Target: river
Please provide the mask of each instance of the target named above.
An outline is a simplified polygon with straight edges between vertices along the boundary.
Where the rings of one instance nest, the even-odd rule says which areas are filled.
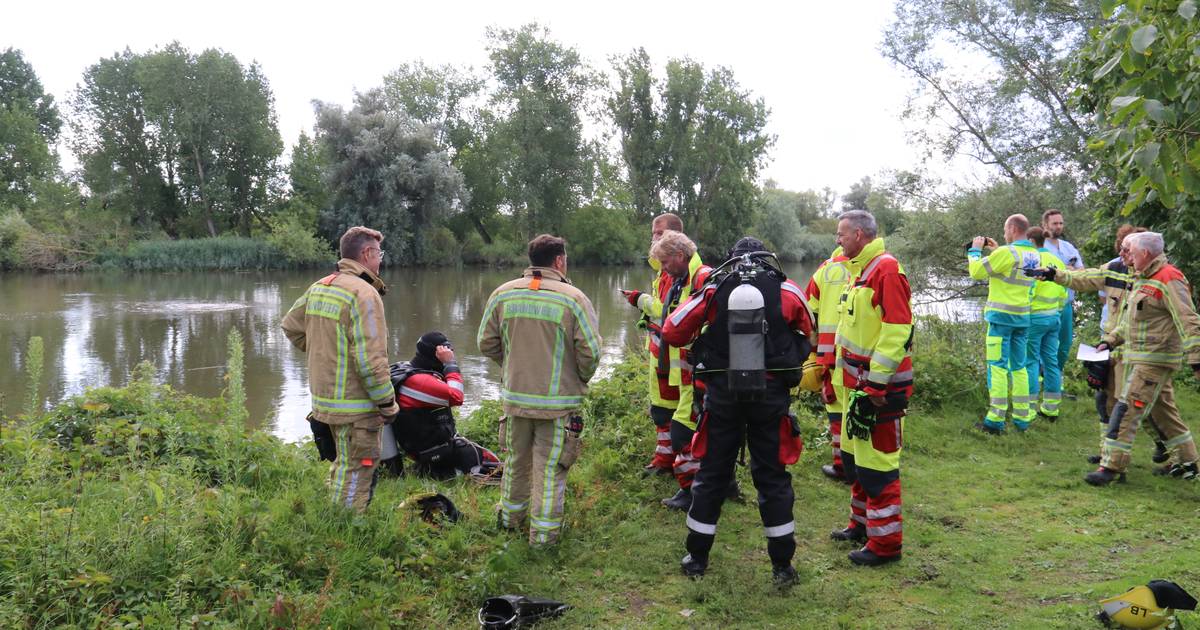
[[[144,359],[156,365],[159,380],[190,394],[213,397],[222,391],[229,330],[238,328],[245,341],[247,403],[252,422],[289,441],[307,435],[308,426],[303,420],[310,406],[304,356],[292,347],[277,325],[287,309],[321,273],[312,270],[287,272],[97,273],[59,275],[0,274],[0,389],[6,414],[22,412],[27,389],[25,362],[28,340],[35,335],[44,339],[43,403],[51,404],[95,386],[126,384],[134,367]],[[520,270],[448,269],[385,269],[383,275],[390,288],[384,299],[389,327],[389,355],[393,361],[411,358],[417,337],[430,330],[442,330],[453,342],[466,384],[465,413],[498,394],[498,367],[478,354],[474,339],[486,300],[496,286],[516,276]],[[636,313],[617,292],[622,288],[644,288],[651,276],[648,267],[580,268],[569,270],[572,281],[590,297],[597,308],[604,344],[600,376],[620,359],[626,347],[641,344]],[[807,282],[814,265],[788,265],[785,270],[802,286]],[[953,318],[963,305],[937,304],[917,310]]]

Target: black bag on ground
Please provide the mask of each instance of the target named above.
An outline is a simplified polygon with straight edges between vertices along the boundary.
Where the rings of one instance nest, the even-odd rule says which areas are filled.
[[[504,595],[487,599],[477,615],[482,630],[504,630],[531,626],[541,620],[559,616],[569,609],[569,605],[552,600],[532,598],[520,595]]]

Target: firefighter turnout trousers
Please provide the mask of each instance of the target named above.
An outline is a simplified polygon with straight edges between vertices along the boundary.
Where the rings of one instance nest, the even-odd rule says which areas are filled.
[[[901,506],[900,458],[902,447],[903,423],[907,402],[896,402],[886,405],[878,411],[868,439],[860,439],[848,434],[842,437],[843,459],[847,478],[851,483],[851,512],[848,528],[865,529],[867,540],[866,548],[881,557],[901,555],[903,536]],[[848,402],[844,407],[845,413],[849,413]]]
[[[1165,446],[1172,454],[1174,461],[1179,464],[1195,463],[1199,459],[1196,447],[1189,429],[1183,422],[1174,401],[1173,384],[1175,368],[1151,364],[1127,363],[1124,367],[1124,378],[1120,396],[1114,406],[1101,451],[1102,458],[1101,466],[1115,472],[1125,472],[1131,460],[1132,443],[1139,424],[1144,420],[1152,421],[1161,433]]]
[[[794,496],[790,475],[780,460],[780,422],[788,413],[788,398],[786,393],[769,392],[765,400],[710,407],[706,398],[705,415],[699,428],[704,446],[699,470],[692,486],[693,502],[686,520],[688,531],[686,546],[693,558],[706,562],[714,542],[722,505],[735,478],[735,464],[744,438],[749,452],[751,476],[757,492],[759,511],[767,542],[768,554],[774,566],[787,566],[795,553],[793,508]],[[709,398],[713,396],[714,386],[709,382]]]
[[[519,417],[507,417],[502,443],[507,450],[505,459],[499,520],[501,527],[512,529],[522,529],[528,519],[530,545],[557,543],[562,528],[567,472],[580,453],[580,437],[569,429],[569,415],[554,419],[539,419]]]
[[[337,452],[335,460],[331,463],[328,483],[334,503],[354,510],[360,514],[365,512],[372,499],[377,476],[377,466],[381,448],[381,420],[377,417],[346,424],[330,425]]]
[[[1019,430],[1025,430],[1032,420],[1029,380],[1026,363],[1028,327],[1007,325],[989,322],[986,340],[986,358],[988,365],[987,380],[990,402],[984,423],[993,429],[1004,429],[1006,421],[1006,415],[1011,397],[1013,422]]]

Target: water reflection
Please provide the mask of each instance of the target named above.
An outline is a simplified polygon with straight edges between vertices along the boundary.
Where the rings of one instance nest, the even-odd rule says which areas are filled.
[[[0,387],[6,413],[20,413],[26,389],[24,360],[29,338],[40,335],[45,341],[44,379],[40,389],[51,403],[82,392],[88,387],[127,383],[135,366],[144,359],[155,363],[160,380],[195,395],[214,396],[222,392],[227,336],[232,328],[240,330],[245,341],[247,401],[252,419],[282,437],[295,440],[309,431],[303,419],[310,407],[304,356],[292,347],[278,326],[282,315],[320,273],[312,272],[40,275],[0,274]],[[384,277],[391,289],[384,298],[389,326],[389,354],[395,360],[410,358],[419,335],[430,330],[441,330],[453,341],[466,382],[466,410],[498,395],[499,368],[477,353],[474,340],[487,298],[496,286],[516,276],[517,270],[439,269],[435,270],[385,270]],[[622,298],[618,289],[645,287],[651,274],[643,265],[629,268],[571,268],[572,280],[595,302],[604,341],[601,374],[611,369],[626,347],[640,344],[635,312]],[[787,269],[794,278],[806,283],[810,269],[798,266]]]

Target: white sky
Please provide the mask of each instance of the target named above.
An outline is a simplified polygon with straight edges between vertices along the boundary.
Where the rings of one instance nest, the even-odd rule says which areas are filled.
[[[281,133],[289,149],[302,129],[312,131],[312,99],[349,105],[355,92],[381,85],[383,76],[404,62],[422,58],[429,65],[463,64],[482,69],[486,62],[485,27],[515,27],[534,20],[550,28],[553,38],[576,48],[595,68],[608,70],[608,57],[643,45],[660,71],[668,58],[688,56],[709,66],[727,65],[744,88],[764,98],[771,111],[769,130],[779,137],[763,175],[792,190],[829,187],[844,193],[852,182],[886,168],[915,168],[916,153],[907,143],[898,117],[911,83],[876,52],[881,33],[891,14],[892,0],[761,2],[612,1],[587,3],[535,0],[519,2],[365,2],[350,0],[322,4],[215,0],[198,3],[127,0],[76,2],[10,2],[0,25],[0,47],[18,47],[62,109],[86,67],[127,47],[139,54],[177,40],[194,53],[213,46],[234,54],[244,64],[257,59],[271,84]]]

